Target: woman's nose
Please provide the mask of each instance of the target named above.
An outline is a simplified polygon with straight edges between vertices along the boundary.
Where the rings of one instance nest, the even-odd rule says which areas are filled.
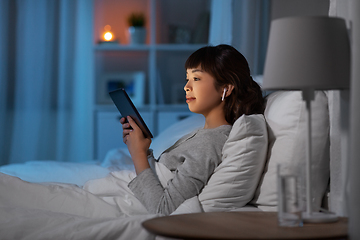
[[[185,92],[190,91],[190,86],[189,82],[187,82],[184,87],[184,90],[187,91]]]

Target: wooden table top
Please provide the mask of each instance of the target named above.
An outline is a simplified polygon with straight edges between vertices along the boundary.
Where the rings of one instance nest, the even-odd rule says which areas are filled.
[[[282,227],[278,226],[277,217],[277,212],[210,212],[206,213],[185,214],[154,218],[143,222],[143,227],[154,234],[166,237],[186,239],[347,239],[348,225],[347,218],[340,218],[336,223],[318,223],[310,224],[306,223],[303,227]]]

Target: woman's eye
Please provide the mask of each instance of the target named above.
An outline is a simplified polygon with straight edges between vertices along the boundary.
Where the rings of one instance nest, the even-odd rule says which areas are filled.
[[[194,81],[197,81],[201,79],[198,78],[194,77]]]

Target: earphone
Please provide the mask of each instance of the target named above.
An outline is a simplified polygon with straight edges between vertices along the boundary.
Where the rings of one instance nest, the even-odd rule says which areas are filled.
[[[225,96],[227,89],[228,88],[224,88],[224,91],[222,97],[222,101],[224,101]]]

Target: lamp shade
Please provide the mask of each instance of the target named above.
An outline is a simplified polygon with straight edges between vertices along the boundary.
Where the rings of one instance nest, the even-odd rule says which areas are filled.
[[[349,37],[344,19],[318,16],[310,17],[291,17],[274,20],[271,25],[269,40],[264,72],[263,83],[263,89],[299,90],[308,88],[316,90],[345,89],[349,87],[350,77],[350,48]]]

